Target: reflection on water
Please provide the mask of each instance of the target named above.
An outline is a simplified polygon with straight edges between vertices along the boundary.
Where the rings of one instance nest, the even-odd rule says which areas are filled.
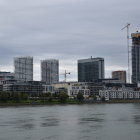
[[[1,123],[1,127],[2,125],[5,126],[12,127],[20,129],[33,129],[34,127],[33,119],[29,119],[27,118],[23,119],[15,118],[8,121],[5,121]]]
[[[134,121],[136,124],[140,124],[140,115],[134,115]]]
[[[98,122],[102,122],[103,120],[103,119],[96,117],[97,118],[93,117],[89,117],[91,118],[83,118],[79,119],[80,123],[85,123]]]
[[[60,121],[56,118],[46,118],[48,119],[43,119],[43,122],[41,123],[41,127],[44,127],[57,126],[59,122]]]
[[[140,139],[140,109],[140,104],[106,104],[102,105],[75,105],[57,106],[31,107],[7,108],[0,108],[0,140],[94,140],[92,139],[101,140],[132,140],[130,139],[136,140]]]

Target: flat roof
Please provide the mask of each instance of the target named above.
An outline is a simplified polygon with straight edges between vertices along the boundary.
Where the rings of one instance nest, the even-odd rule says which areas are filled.
[[[78,63],[83,63],[90,62],[103,61],[104,61],[104,58],[96,57],[98,58],[94,58],[82,59],[78,60]]]

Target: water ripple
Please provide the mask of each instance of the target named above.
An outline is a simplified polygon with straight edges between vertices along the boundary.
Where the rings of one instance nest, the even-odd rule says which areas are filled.
[[[45,118],[41,124],[41,127],[46,127],[53,126],[57,126],[59,124],[59,120],[55,118],[47,118],[46,120]]]

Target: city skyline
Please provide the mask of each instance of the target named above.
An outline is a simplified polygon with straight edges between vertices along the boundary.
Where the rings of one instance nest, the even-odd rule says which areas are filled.
[[[1,18],[0,27],[0,56],[2,61],[0,63],[0,70],[3,71],[8,70],[12,72],[14,71],[13,64],[13,57],[24,56],[34,56],[34,80],[40,80],[40,60],[44,59],[54,58],[59,59],[60,63],[60,73],[63,73],[65,69],[71,72],[71,74],[67,80],[77,80],[77,60],[87,58],[91,56],[96,57],[103,57],[105,60],[105,77],[111,77],[111,72],[114,70],[127,70],[127,54],[126,31],[120,31],[128,22],[131,23],[130,29],[130,33],[134,32],[140,29],[139,24],[139,13],[137,12],[139,9],[139,2],[136,0],[132,1],[128,0],[121,1],[121,0],[116,1],[108,0],[105,3],[100,0],[99,1],[91,0],[70,0],[66,1],[62,0],[47,0],[49,1],[41,0],[43,1],[35,0],[37,1],[30,0],[26,1],[4,0],[0,0],[0,14]],[[63,80],[63,76],[59,78]]]
[[[47,82],[47,80],[51,81],[52,79],[51,74],[53,77],[53,79],[58,80],[56,81],[61,82],[65,81],[64,73],[59,73],[60,68],[59,61],[58,59],[50,58],[48,59],[46,59],[40,60],[40,70],[41,68],[40,75],[41,77],[39,81]],[[102,58],[98,57],[94,58],[92,56],[84,59],[81,59],[77,60],[77,73],[78,77],[77,78],[77,82],[79,82],[79,78],[83,75],[80,74],[79,76],[79,74],[81,67],[81,65],[79,68],[79,64],[83,63],[84,65],[83,65],[82,70],[84,68],[84,70],[87,74],[87,70],[85,69],[87,66],[85,65],[86,63],[88,64],[91,63],[90,65],[91,65],[90,72],[88,73],[93,74],[93,72],[95,76],[95,74],[95,70],[98,74],[96,75],[98,78],[98,76],[100,77],[95,80],[96,82],[99,79],[108,79],[108,77],[105,77],[105,71],[104,58]],[[14,57],[13,59],[14,65],[13,63],[14,71],[15,72],[7,71],[0,71],[2,73],[11,73],[15,74],[15,79],[22,81],[26,80],[27,77],[25,79],[26,71],[26,66],[28,71],[28,64],[29,66],[28,61],[28,59],[30,59],[32,60],[31,64],[32,70],[31,75],[32,79],[26,81],[37,81],[34,78],[33,80],[34,74],[34,57],[32,56],[20,56],[18,57]],[[95,67],[94,64],[90,62],[94,61],[93,62],[95,61]],[[61,79],[59,78],[62,74],[63,75]],[[98,67],[96,63],[99,63],[99,65]],[[122,70],[116,70],[119,71],[124,71]],[[53,76],[53,75],[57,75],[58,76]],[[71,72],[67,73],[70,74],[70,73]],[[83,71],[82,74],[84,74]],[[49,76],[49,78],[47,78],[48,76]],[[85,81],[84,79],[83,83]],[[53,82],[56,83],[58,83],[57,82]],[[27,63],[27,66],[24,65],[26,65]],[[66,74],[66,69],[65,72]],[[92,75],[88,76],[89,77]],[[23,78],[24,80],[21,79]],[[113,70],[112,72],[114,72]],[[110,76],[109,78],[111,78]],[[72,81],[71,79],[70,81]],[[80,82],[82,82],[81,80]],[[50,84],[49,82],[48,84]],[[29,62],[30,63],[30,60]],[[94,69],[93,68],[94,66]],[[85,78],[85,75],[84,76]],[[21,78],[18,78],[19,77]]]

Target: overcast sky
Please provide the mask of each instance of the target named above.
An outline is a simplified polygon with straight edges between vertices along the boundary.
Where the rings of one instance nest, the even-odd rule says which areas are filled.
[[[127,70],[127,53],[126,34],[126,30],[120,31],[127,23],[131,23],[130,29],[130,33],[140,29],[140,1],[138,0],[68,0],[0,0],[0,71],[14,71],[13,62],[13,58],[17,56],[34,56],[34,80],[40,80],[40,60],[52,58],[59,59],[60,67],[60,74],[64,72],[65,69],[72,74],[68,76],[68,80],[77,80],[77,59],[83,59],[91,57],[89,56],[98,57],[103,57],[105,60],[105,68],[106,78],[111,77],[111,70]],[[63,80],[63,76],[60,76],[60,80]]]

